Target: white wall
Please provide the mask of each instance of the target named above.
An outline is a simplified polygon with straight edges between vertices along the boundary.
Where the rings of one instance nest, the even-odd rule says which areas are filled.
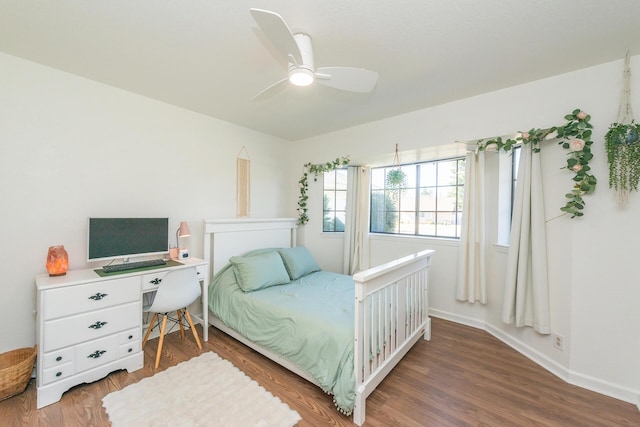
[[[639,235],[640,195],[634,194],[626,208],[617,207],[608,188],[603,136],[609,123],[615,120],[620,93],[622,61],[615,62],[415,112],[291,144],[271,137],[0,53],[0,198],[2,202],[0,217],[0,267],[4,273],[0,286],[1,351],[34,344],[34,276],[43,272],[47,246],[64,243],[71,257],[71,268],[85,268],[87,216],[169,216],[175,229],[181,219],[189,222],[193,235],[189,246],[195,256],[202,256],[201,219],[235,216],[235,158],[244,144],[251,155],[252,216],[292,216],[299,178],[304,162],[322,162],[350,154],[353,164],[378,163],[383,157],[391,161],[396,142],[412,161],[429,156],[428,147],[563,123],[562,116],[578,106],[592,114],[595,139],[593,169],[600,182],[596,193],[587,197],[586,216],[580,219],[556,218],[549,222],[549,258],[553,330],[564,336],[567,349],[562,353],[552,348],[551,340],[528,329],[516,330],[500,321],[505,251],[491,244],[489,256],[489,304],[483,307],[454,301],[457,245],[432,239],[374,238],[371,243],[372,259],[376,263],[426,247],[437,249],[432,272],[431,307],[440,315],[484,327],[569,380],[636,403],[640,392],[640,342],[636,326],[640,324],[640,277],[634,264],[638,253],[634,237]],[[301,242],[310,247],[324,268],[342,270],[342,239],[320,234],[321,183],[311,183],[310,223],[299,232]],[[570,176],[557,170],[563,163],[563,154],[548,151],[544,158],[548,173],[547,215],[551,219],[564,202],[562,195],[570,186]],[[633,80],[632,96],[636,106],[640,105],[640,82]],[[633,57],[632,68],[640,69],[640,57]]]
[[[457,246],[432,239],[374,238],[371,242],[372,259],[377,262],[424,247],[436,248],[431,278],[431,313],[469,324],[483,327],[568,381],[635,403],[640,403],[640,341],[638,333],[640,314],[637,303],[640,299],[640,275],[635,264],[638,254],[636,236],[640,235],[640,194],[633,194],[629,205],[623,208],[617,205],[608,186],[608,169],[604,147],[604,138],[608,125],[616,119],[622,80],[622,60],[487,94],[304,140],[294,148],[296,163],[318,163],[349,154],[354,164],[375,163],[385,157],[390,165],[396,142],[400,144],[400,150],[412,156],[414,152],[460,140],[471,140],[564,123],[564,115],[579,107],[592,115],[594,145],[592,170],[600,182],[595,194],[586,196],[585,216],[576,220],[559,214],[565,195],[572,187],[571,172],[559,169],[564,166],[566,152],[552,142],[543,148],[545,175],[545,206],[548,222],[548,251],[552,330],[565,337],[565,352],[553,348],[551,337],[537,334],[529,328],[517,329],[500,321],[506,253],[506,249],[493,244],[489,248],[489,303],[483,307],[455,301]],[[342,264],[342,239],[321,235],[321,182],[310,185],[310,221],[300,233],[300,241],[310,247],[323,267],[340,271]],[[497,198],[492,198],[489,229],[492,233],[492,243],[496,243]],[[635,78],[631,92],[633,104],[640,107],[640,81]],[[495,171],[489,178],[488,194],[496,193],[497,177]],[[640,69],[640,57],[632,57],[632,69]]]
[[[88,80],[0,53],[0,199],[2,203],[0,214],[0,269],[2,276],[0,283],[0,352],[19,347],[33,345],[35,341],[35,291],[34,276],[46,272],[44,265],[48,246],[64,244],[70,256],[70,269],[86,268],[86,223],[89,216],[165,216],[170,218],[170,228],[176,230],[181,220],[188,221],[193,235],[188,241],[193,256],[202,257],[202,219],[234,217],[236,213],[235,194],[236,158],[242,146],[246,146],[251,158],[252,217],[291,216],[295,205],[286,204],[292,200],[282,189],[290,182],[287,158],[288,142]]]

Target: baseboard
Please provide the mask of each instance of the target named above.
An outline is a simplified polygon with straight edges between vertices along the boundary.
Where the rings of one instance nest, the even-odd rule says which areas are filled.
[[[533,348],[505,333],[498,328],[486,322],[473,318],[435,309],[430,309],[429,312],[431,316],[483,330],[495,337],[520,353],[567,383],[617,399],[633,404],[640,410],[640,393],[634,390],[568,369]]]
[[[473,318],[456,314],[435,309],[429,308],[429,315],[434,317],[439,318],[450,321],[460,324],[478,329],[487,330],[486,326],[486,322]]]

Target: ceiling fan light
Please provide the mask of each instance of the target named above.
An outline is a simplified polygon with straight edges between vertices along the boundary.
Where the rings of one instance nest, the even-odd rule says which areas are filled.
[[[291,70],[289,74],[289,81],[293,84],[297,86],[307,86],[313,83],[314,79],[314,74],[311,70],[304,68],[297,68]]]

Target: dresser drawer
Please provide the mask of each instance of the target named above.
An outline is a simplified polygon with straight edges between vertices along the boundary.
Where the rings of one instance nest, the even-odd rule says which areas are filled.
[[[73,348],[67,348],[44,354],[43,359],[40,363],[42,363],[44,369],[47,369],[56,366],[62,365],[73,361],[74,352]]]
[[[76,346],[76,372],[81,372],[110,362],[120,357],[120,355],[117,335],[107,337]]]
[[[41,380],[41,386],[52,382],[61,380],[66,378],[75,374],[75,366],[73,362],[69,362],[43,370],[43,377]]]
[[[135,341],[119,347],[119,353],[118,357],[124,357],[132,355],[139,352],[140,350],[140,341]]]
[[[44,340],[43,351],[46,353],[57,349],[92,340],[111,334],[130,329],[141,327],[141,305],[139,301],[131,303],[83,314],[50,321],[44,323]]]
[[[147,292],[151,291],[156,290],[164,277],[169,271],[165,270],[142,275],[142,292]],[[203,280],[205,276],[206,270],[208,267],[208,265],[197,265],[196,268],[197,275],[199,280]]]
[[[143,275],[142,278],[142,291],[145,292],[156,290],[164,277],[169,271],[160,271]]]
[[[203,279],[205,276],[206,270],[208,269],[208,265],[200,265],[196,266],[196,269],[199,280],[203,280]]]
[[[136,328],[125,332],[119,334],[119,342],[120,344],[124,344],[135,341],[140,340],[141,334],[141,327]]]
[[[96,310],[127,302],[140,300],[140,276],[102,281],[81,285],[49,290],[45,291],[43,295],[43,320],[48,320],[70,315]]]

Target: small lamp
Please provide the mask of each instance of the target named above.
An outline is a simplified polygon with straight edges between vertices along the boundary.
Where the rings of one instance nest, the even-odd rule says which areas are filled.
[[[181,221],[179,227],[176,232],[176,247],[170,249],[170,259],[176,259],[179,257],[180,247],[180,238],[192,236],[187,222]]]
[[[68,270],[68,254],[65,249],[63,245],[49,246],[46,264],[46,268],[50,276],[60,276],[65,275]]]
[[[179,248],[179,238],[192,236],[189,228],[187,222],[183,221],[182,221],[176,233],[177,237],[176,242],[177,240],[177,245]]]

